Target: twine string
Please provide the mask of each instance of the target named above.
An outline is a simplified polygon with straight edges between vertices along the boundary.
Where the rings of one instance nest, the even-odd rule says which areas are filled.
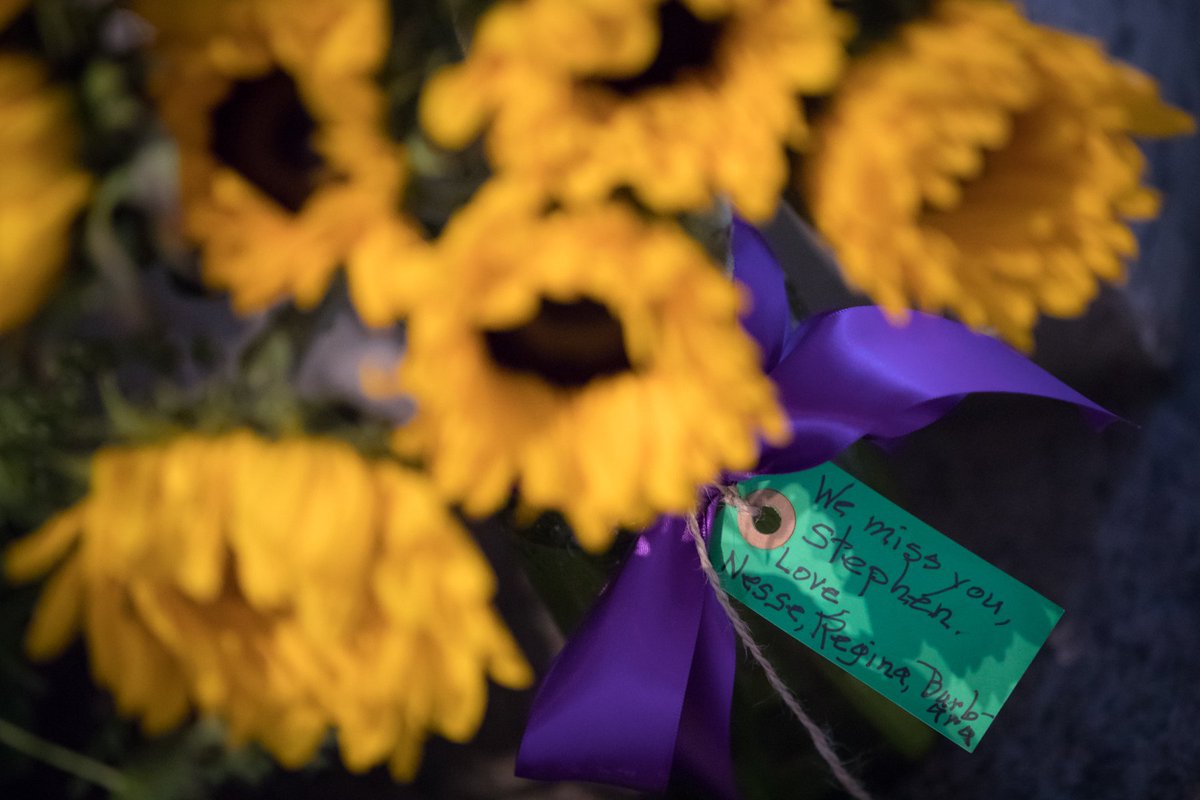
[[[844,764],[836,752],[828,735],[804,710],[797,699],[773,667],[754,638],[747,624],[733,605],[731,597],[724,589],[708,554],[706,544],[700,530],[697,514],[689,514],[686,519],[688,531],[692,538],[699,556],[701,567],[720,604],[742,644],[764,673],[769,683],[792,714],[805,729],[818,753],[842,788],[856,800],[871,800],[870,794]],[[760,509],[749,503],[731,486],[720,486],[720,502],[757,517]]]

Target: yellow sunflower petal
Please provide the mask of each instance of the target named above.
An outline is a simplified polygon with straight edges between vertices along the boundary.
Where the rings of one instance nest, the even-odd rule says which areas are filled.
[[[62,650],[82,625],[96,681],[111,691],[120,712],[138,718],[148,733],[165,732],[194,710],[222,718],[233,742],[257,741],[288,768],[307,763],[331,730],[338,736],[346,765],[359,772],[386,761],[400,777],[415,774],[425,736],[438,730],[461,741],[473,735],[485,711],[488,676],[511,687],[528,685],[532,672],[491,604],[496,579],[470,536],[443,505],[428,479],[389,460],[365,459],[346,443],[317,437],[268,441],[246,430],[215,437],[185,436],[150,447],[109,447],[94,455],[89,496],[10,549],[9,576],[28,579],[44,573],[77,548],[48,580],[27,634],[29,653],[42,659]],[[194,575],[188,561],[202,562]]]
[[[0,31],[30,4],[30,0],[0,0]]]
[[[665,212],[707,209],[717,195],[728,195],[741,214],[758,221],[770,217],[787,176],[785,149],[803,146],[807,131],[797,97],[826,91],[841,72],[848,26],[826,0],[633,0],[621,3],[581,3],[576,0],[503,0],[484,15],[466,60],[432,77],[423,93],[419,115],[427,132],[444,147],[461,148],[483,134],[489,156],[499,171],[540,186],[572,204],[604,199],[619,187],[629,187],[649,206]]]
[[[234,309],[247,315],[289,298],[302,308],[313,308],[324,295],[337,269],[352,265],[352,298],[369,324],[382,327],[396,321],[388,297],[402,289],[408,254],[420,251],[423,239],[414,221],[399,210],[408,174],[403,147],[389,139],[385,131],[386,97],[375,79],[386,53],[389,10],[387,0],[331,0],[310,4],[298,15],[294,3],[272,0],[194,4],[185,11],[173,0],[138,0],[135,6],[157,29],[152,82],[161,117],[179,143],[184,228],[202,250],[205,281],[230,293]]]
[[[62,559],[77,542],[81,529],[81,511],[77,508],[73,508],[56,515],[34,533],[10,546],[4,556],[4,575],[12,583],[24,583],[46,574]]]
[[[684,511],[693,503],[697,487],[724,469],[749,466],[757,454],[758,434],[785,435],[771,382],[759,371],[757,349],[738,325],[739,291],[691,239],[669,223],[647,223],[625,207],[611,203],[542,214],[537,192],[516,192],[510,184],[492,184],[450,222],[433,252],[442,278],[437,304],[415,304],[408,319],[408,350],[400,369],[400,384],[418,400],[413,436],[399,431],[397,443],[421,449],[440,488],[470,514],[486,514],[507,503],[514,489],[528,507],[562,509],[584,546],[595,551],[609,546],[617,526],[643,524],[657,511]]]
[[[1029,349],[1037,314],[1077,315],[1097,292],[1099,281],[1119,278],[1122,259],[1133,256],[1137,244],[1124,220],[1151,217],[1157,210],[1156,196],[1140,184],[1145,161],[1131,140],[1131,135],[1173,135],[1191,129],[1190,117],[1160,101],[1153,82],[1131,68],[1110,61],[1093,41],[1033,24],[1004,0],[937,0],[928,17],[904,25],[896,38],[855,61],[814,130],[814,141],[800,179],[816,225],[835,248],[846,279],[893,312],[909,306],[953,313],[972,326],[990,328],[1016,345]]]
[[[57,571],[48,582],[39,601],[27,632],[25,647],[31,657],[40,660],[52,658],[63,651],[80,629],[84,589],[82,561],[74,557]]]
[[[70,99],[65,92],[50,86],[45,68],[33,58],[0,52],[0,155],[0,279],[0,334],[27,321],[45,301],[61,275],[70,245],[69,226],[88,195],[91,179],[77,166],[78,144]],[[23,4],[0,5],[0,29],[5,24],[5,14],[14,14]]]

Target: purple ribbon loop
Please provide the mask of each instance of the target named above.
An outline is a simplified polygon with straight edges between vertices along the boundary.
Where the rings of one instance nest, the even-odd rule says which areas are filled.
[[[666,516],[642,533],[632,554],[545,675],[535,699],[517,761],[517,775],[546,780],[588,780],[619,785],[646,792],[663,792],[670,783],[701,787],[707,796],[736,799],[729,729],[736,652],[733,631],[700,568],[698,555],[682,518]],[[794,434],[788,446],[763,449],[756,473],[786,473],[822,464],[862,437],[898,437],[935,422],[968,393],[1009,392],[1056,399],[1078,405],[1091,423],[1101,426],[1117,419],[1002,343],[941,318],[913,312],[905,324],[893,324],[875,307],[856,307],[816,316],[793,328],[780,269],[757,230],[737,220],[733,230],[734,276],[749,288],[754,303],[741,323],[760,345],[764,369],[776,384]],[[700,528],[707,541],[717,512],[716,493],[706,493]]]

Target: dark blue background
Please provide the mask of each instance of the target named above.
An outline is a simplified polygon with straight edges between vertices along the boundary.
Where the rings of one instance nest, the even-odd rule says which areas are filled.
[[[1151,159],[1150,181],[1166,195],[1163,215],[1139,230],[1143,251],[1125,290],[1109,291],[1083,321],[1045,323],[1039,330],[1039,361],[1135,422],[1094,436],[1069,411],[1011,399],[972,401],[953,418],[917,436],[899,453],[899,476],[913,500],[909,509],[1065,607],[1064,619],[974,755],[942,744],[914,774],[872,787],[880,798],[1077,798],[1081,800],[1200,799],[1200,314],[1196,312],[1200,216],[1200,142],[1193,136],[1146,146]],[[1200,4],[1193,0],[1029,0],[1026,10],[1038,21],[1098,37],[1116,55],[1156,76],[1166,98],[1195,115],[1200,108]]]

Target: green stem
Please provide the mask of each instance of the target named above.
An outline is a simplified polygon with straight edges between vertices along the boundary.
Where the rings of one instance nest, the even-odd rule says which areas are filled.
[[[124,794],[130,783],[123,773],[100,762],[36,736],[4,719],[0,719],[0,743],[18,752],[103,788],[113,795]]]
[[[105,177],[95,192],[91,207],[85,219],[84,240],[86,250],[97,270],[108,284],[121,322],[133,329],[145,324],[147,314],[138,276],[138,265],[125,249],[114,228],[114,215],[121,202],[131,195],[132,167],[124,167]]]

